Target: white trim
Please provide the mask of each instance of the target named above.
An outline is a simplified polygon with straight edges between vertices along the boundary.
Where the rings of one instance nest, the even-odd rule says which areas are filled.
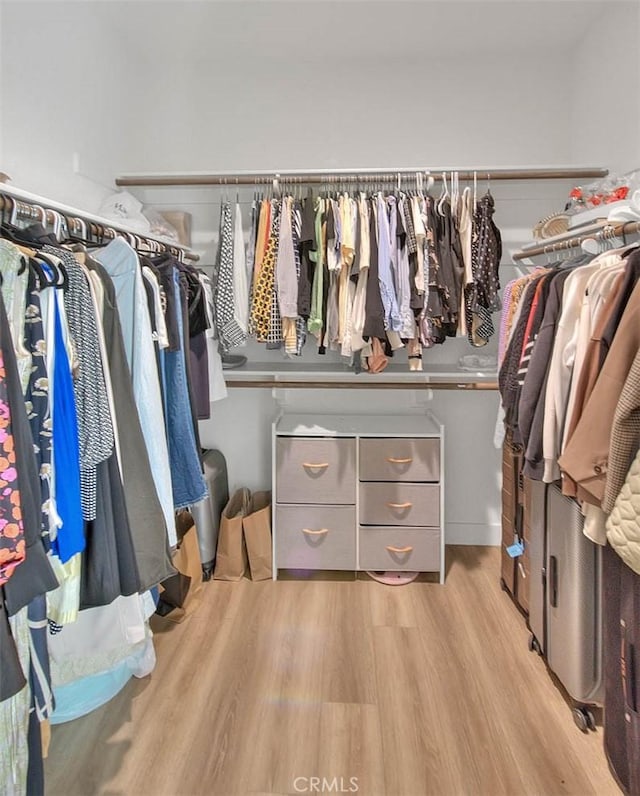
[[[493,525],[465,523],[448,523],[446,527],[446,543],[450,545],[499,546],[501,543],[501,526],[498,524]]]

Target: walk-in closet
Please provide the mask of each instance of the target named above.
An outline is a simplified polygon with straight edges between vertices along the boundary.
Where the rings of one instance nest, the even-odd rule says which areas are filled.
[[[640,2],[621,0],[0,0],[0,794],[14,796],[209,796],[351,792],[372,796],[640,795]]]

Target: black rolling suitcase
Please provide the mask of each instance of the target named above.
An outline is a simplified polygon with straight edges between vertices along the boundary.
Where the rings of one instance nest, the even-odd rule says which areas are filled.
[[[630,796],[640,796],[640,576],[628,567],[611,547],[607,546],[603,552],[604,610],[605,621],[604,650],[605,707],[604,720],[604,746],[611,770],[623,790]]]
[[[225,457],[219,450],[208,450],[203,453],[203,465],[205,478],[208,488],[208,497],[203,501],[191,507],[191,512],[196,526],[204,580],[210,580],[214,570],[219,528],[222,512],[229,499],[227,469]]]

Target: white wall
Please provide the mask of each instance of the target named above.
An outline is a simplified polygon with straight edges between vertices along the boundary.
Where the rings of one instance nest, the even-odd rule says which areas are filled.
[[[135,150],[130,149],[129,132],[139,123],[135,100],[140,91],[133,77],[137,76],[136,53],[125,46],[112,24],[108,7],[99,3],[79,3],[67,4],[8,1],[3,3],[3,20],[0,42],[0,71],[2,106],[2,170],[8,173],[16,186],[71,204],[95,211],[104,197],[113,191],[113,175],[132,161],[126,158],[125,152],[135,159]]]
[[[638,45],[640,38],[640,4],[636,2],[615,2],[609,4],[599,17],[593,21],[570,61],[571,105],[572,157],[574,161],[602,163],[620,174],[640,166],[640,49]]]
[[[138,169],[144,171],[358,167],[390,167],[408,165],[460,165],[563,164],[570,160],[569,107],[567,86],[557,78],[565,63],[562,54],[523,62],[518,57],[485,56],[478,62],[463,56],[454,58],[380,57],[376,53],[365,59],[297,60],[294,65],[288,59],[272,58],[258,63],[208,60],[157,65],[160,89],[173,97],[171,113],[165,113],[155,93],[146,96],[147,141],[156,130],[154,145],[141,148]],[[536,100],[536,125],[532,124],[530,112],[532,101],[526,86],[539,86],[540,98]]]

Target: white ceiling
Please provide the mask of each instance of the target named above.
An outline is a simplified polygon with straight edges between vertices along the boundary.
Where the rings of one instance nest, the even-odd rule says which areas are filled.
[[[581,41],[587,28],[617,0],[444,0],[341,0],[200,0],[138,0],[99,2],[95,0],[49,0],[40,4],[70,18],[88,15],[98,24],[113,26],[124,45],[138,51],[141,57],[158,57],[159,52],[166,52],[167,57],[199,61],[281,57],[322,59],[327,57],[390,58],[401,56],[462,58],[466,56],[520,52],[524,54],[542,50],[571,49]],[[23,10],[38,5],[30,0],[18,0]],[[5,0],[5,13],[18,1]],[[637,2],[629,1],[628,6],[637,8]]]

